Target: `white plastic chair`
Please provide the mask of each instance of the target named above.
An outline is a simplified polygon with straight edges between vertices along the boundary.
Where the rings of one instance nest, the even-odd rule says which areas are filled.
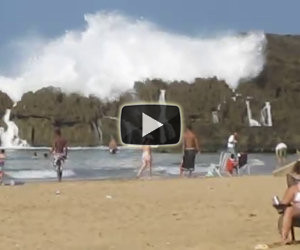
[[[216,176],[222,177],[223,175],[226,171],[226,164],[228,157],[229,159],[230,153],[226,152],[222,152],[220,153],[219,162],[217,163],[211,163],[210,165],[207,173],[206,176],[213,176],[218,175]]]

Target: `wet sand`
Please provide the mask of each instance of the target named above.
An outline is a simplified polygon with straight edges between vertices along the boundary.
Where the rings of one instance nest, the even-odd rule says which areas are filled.
[[[252,177],[172,179],[162,180],[101,181],[50,183],[32,183],[21,186],[0,186],[0,220],[0,249],[78,249],[82,250],[117,249],[141,250],[146,249],[170,249],[175,250],[194,249],[254,249],[255,244],[264,243],[271,244],[281,241],[276,227],[278,215],[271,205],[271,199],[274,194],[282,196],[286,186],[284,177],[260,176]],[[281,249],[299,249],[299,245],[275,247]],[[300,230],[296,229],[296,238],[300,239]],[[56,190],[60,190],[61,194],[56,194]]]

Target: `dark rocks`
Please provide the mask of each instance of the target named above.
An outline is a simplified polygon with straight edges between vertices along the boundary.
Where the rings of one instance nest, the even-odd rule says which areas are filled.
[[[55,88],[50,87],[48,88],[44,88],[34,93],[33,92],[29,92],[23,95],[22,99],[12,111],[12,117],[19,128],[19,133],[20,137],[27,140],[32,146],[50,145],[54,127],[60,127],[64,136],[68,139],[71,146],[96,146],[103,142],[99,132],[101,128],[100,123],[103,114],[101,109],[103,105],[100,100],[94,97],[85,98],[77,94],[66,94]]]

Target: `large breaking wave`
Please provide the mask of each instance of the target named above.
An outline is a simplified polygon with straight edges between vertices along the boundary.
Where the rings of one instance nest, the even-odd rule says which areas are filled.
[[[13,99],[17,101],[21,98],[22,94],[28,91],[34,91],[49,85],[59,87],[66,92],[76,92],[86,95],[92,94],[102,98],[110,98],[133,87],[135,81],[150,78],[159,78],[166,81],[183,80],[190,82],[196,77],[206,78],[215,76],[219,79],[225,80],[233,89],[237,86],[240,79],[256,77],[261,71],[264,64],[264,47],[266,40],[263,32],[252,32],[245,34],[228,34],[208,38],[194,37],[168,32],[145,20],[135,20],[115,12],[106,13],[102,12],[95,14],[85,14],[86,27],[82,30],[68,31],[62,36],[49,40],[34,38],[28,43],[24,42],[22,48],[28,56],[20,62],[15,62],[15,66],[21,70],[15,77],[0,75],[0,89],[5,92]]]

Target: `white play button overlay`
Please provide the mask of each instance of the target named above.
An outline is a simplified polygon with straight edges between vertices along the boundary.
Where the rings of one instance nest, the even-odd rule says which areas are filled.
[[[120,114],[120,133],[121,139],[123,144],[140,145],[174,145],[179,143],[181,136],[181,116],[179,107],[174,105],[143,104],[130,104],[122,107]]]
[[[159,128],[162,126],[163,126],[163,124],[149,116],[144,113],[142,113],[142,136],[144,137],[146,135]]]

